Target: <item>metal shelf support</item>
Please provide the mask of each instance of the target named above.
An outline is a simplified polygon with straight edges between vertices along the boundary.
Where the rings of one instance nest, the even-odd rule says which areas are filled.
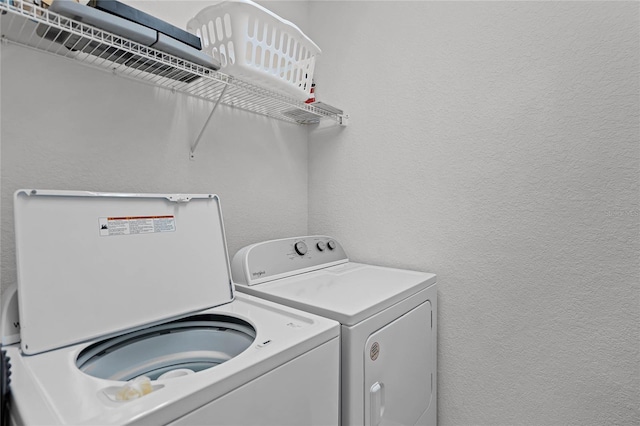
[[[214,105],[212,110],[202,128],[194,143],[192,144],[190,152],[190,159],[193,160],[195,159],[195,152],[207,127],[217,108],[223,98],[228,87],[228,85],[225,85],[217,100]]]

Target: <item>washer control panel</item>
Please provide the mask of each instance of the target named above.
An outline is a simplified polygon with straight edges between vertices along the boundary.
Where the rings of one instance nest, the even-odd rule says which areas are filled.
[[[236,253],[232,262],[232,274],[234,283],[244,285],[253,285],[332,266],[342,263],[348,262],[348,258],[343,248],[334,238],[327,236],[306,236],[267,241],[245,247]]]

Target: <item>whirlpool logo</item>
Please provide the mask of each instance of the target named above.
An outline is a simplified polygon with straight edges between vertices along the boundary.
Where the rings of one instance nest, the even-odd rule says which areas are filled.
[[[255,278],[259,278],[266,274],[266,271],[262,270],[262,271],[253,272],[252,275]]]

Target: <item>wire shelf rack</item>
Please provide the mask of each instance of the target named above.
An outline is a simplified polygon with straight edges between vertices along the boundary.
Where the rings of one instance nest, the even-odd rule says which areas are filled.
[[[53,12],[24,0],[0,0],[0,28],[3,43],[8,42],[70,59],[88,66],[198,98],[248,111],[280,120],[300,124],[313,124],[327,119],[346,126],[347,115],[330,110],[315,107],[270,90],[143,45]]]

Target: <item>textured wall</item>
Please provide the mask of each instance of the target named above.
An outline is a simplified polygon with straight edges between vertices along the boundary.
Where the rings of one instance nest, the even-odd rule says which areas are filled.
[[[318,99],[341,106],[353,116],[349,128],[314,131],[310,135],[309,232],[327,233],[340,239],[354,260],[435,272],[439,275],[439,424],[444,425],[560,425],[639,425],[639,211],[639,4],[635,2],[315,2],[311,2],[312,38],[324,49],[316,73]]]
[[[312,129],[309,150],[309,232],[333,234],[345,244],[353,260],[432,271],[439,275],[439,419],[441,425],[565,425],[639,424],[639,296],[638,281],[639,58],[638,3],[404,2],[310,2],[309,31],[300,23],[306,15],[299,2],[262,2],[302,27],[324,50],[317,69],[318,97],[351,113],[351,126]],[[187,159],[188,148],[206,118],[209,105],[9,46],[1,45],[2,289],[15,280],[11,194],[18,186],[119,191],[216,192],[221,195],[231,253],[250,242],[307,232],[307,130],[224,108],[215,117],[193,163]]]

